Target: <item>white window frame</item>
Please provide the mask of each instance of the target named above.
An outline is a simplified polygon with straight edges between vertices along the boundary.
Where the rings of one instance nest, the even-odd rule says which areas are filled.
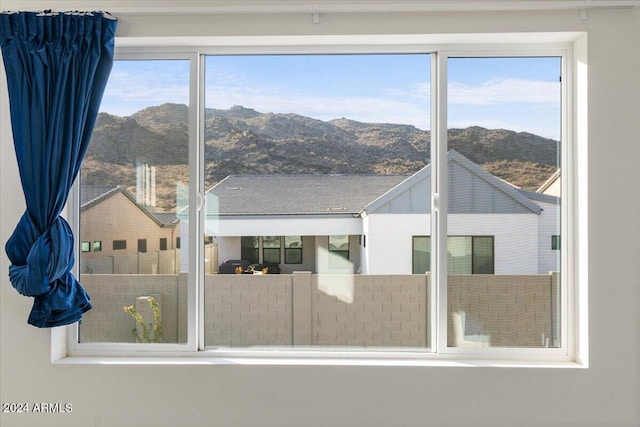
[[[181,354],[196,353],[198,349],[198,313],[202,310],[197,305],[198,284],[202,281],[195,275],[204,275],[204,269],[198,269],[198,262],[204,250],[204,241],[195,237],[200,235],[202,230],[198,209],[202,209],[202,200],[199,196],[202,192],[202,180],[198,177],[196,165],[202,160],[199,144],[199,109],[198,82],[200,78],[200,56],[187,50],[179,52],[144,52],[136,48],[134,51],[116,51],[115,60],[189,60],[189,106],[188,119],[189,141],[189,205],[197,208],[189,210],[189,233],[188,240],[189,260],[187,326],[187,343],[137,343],[79,342],[79,329],[77,323],[66,327],[67,343],[66,341],[67,352],[70,356],[149,355]],[[70,204],[75,209],[69,209],[69,217],[75,233],[79,235],[80,211],[80,184],[76,182],[70,196]],[[75,264],[73,274],[79,277],[78,264]]]
[[[434,127],[439,131],[432,134],[432,158],[438,158],[434,164],[431,190],[433,195],[432,212],[437,213],[438,218],[431,223],[431,235],[435,237],[431,239],[432,265],[437,265],[433,273],[438,302],[432,311],[437,314],[435,351],[440,354],[464,357],[472,356],[483,358],[532,358],[536,360],[569,360],[573,358],[573,351],[569,343],[575,339],[574,331],[575,323],[571,321],[571,308],[574,304],[568,304],[574,297],[568,283],[576,283],[575,267],[569,263],[569,248],[561,249],[560,318],[560,348],[484,347],[478,348],[448,347],[447,272],[447,258],[441,254],[447,254],[447,217],[448,195],[447,179],[448,79],[436,78],[431,87],[436,87],[436,99],[432,101],[432,118],[437,122]],[[572,84],[571,55],[571,48],[567,46],[519,48],[507,47],[473,49],[463,46],[439,51],[434,59],[437,74],[446,76],[449,58],[538,57],[561,57],[561,171],[561,236],[567,236],[567,242],[575,242],[577,237],[569,226],[570,214],[574,200],[569,199],[574,192],[574,181],[567,176],[572,172],[568,166],[572,163],[569,159],[574,159],[574,150],[575,142],[572,138],[572,127],[568,122],[568,113],[572,105],[569,91]]]
[[[492,35],[477,38],[467,37],[465,44],[455,44],[455,37],[446,43],[429,43],[430,37],[398,38],[390,37],[382,43],[379,37],[358,36],[332,40],[297,37],[267,39],[247,37],[212,39],[203,47],[126,46],[117,48],[116,59],[188,59],[190,63],[190,99],[189,120],[190,142],[190,207],[189,250],[188,340],[185,344],[79,343],[77,325],[54,329],[52,343],[52,361],[75,363],[87,362],[86,356],[95,356],[99,362],[103,356],[119,356],[125,358],[136,356],[160,358],[167,363],[179,360],[204,360],[222,363],[230,358],[258,364],[269,363],[277,358],[285,363],[355,363],[402,363],[411,360],[419,364],[446,364],[452,362],[477,360],[481,366],[492,360],[500,362],[492,366],[530,362],[534,365],[571,362],[577,362],[576,341],[587,342],[587,338],[576,333],[586,331],[586,325],[577,322],[578,284],[578,216],[576,176],[578,159],[574,134],[578,119],[573,107],[574,97],[573,42],[579,37],[573,33],[558,36],[558,42],[535,44],[508,44],[496,43],[504,36]],[[200,142],[204,131],[204,55],[261,54],[342,54],[423,53],[431,55],[431,150],[435,165],[432,182],[432,210],[431,233],[433,281],[438,286],[431,286],[431,301],[437,301],[431,307],[430,332],[431,345],[423,351],[406,350],[399,348],[383,351],[354,348],[331,350],[319,348],[296,349],[280,347],[271,350],[240,349],[236,350],[204,348],[204,285],[204,269],[199,267],[203,249],[202,239],[198,238],[204,229],[204,184],[199,172],[204,168],[204,145]],[[447,61],[449,57],[471,57],[562,56],[562,210],[562,235],[566,243],[562,251],[561,348],[447,348],[447,308],[446,258],[438,255],[446,252],[447,223],[446,218],[447,194],[446,172],[447,140],[447,78]],[[79,231],[79,189],[75,187],[69,216]],[[580,318],[585,320],[586,307],[581,304]]]

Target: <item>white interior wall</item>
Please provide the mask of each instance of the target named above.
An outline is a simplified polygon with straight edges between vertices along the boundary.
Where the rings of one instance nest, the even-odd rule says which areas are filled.
[[[589,11],[587,21],[581,21],[578,12],[420,13],[406,14],[322,15],[320,24],[314,26],[309,15],[173,16],[134,15],[121,17],[119,36],[200,35],[210,33],[233,35],[328,34],[386,34],[471,32],[588,31],[588,134],[588,194],[588,236],[588,255],[590,368],[584,369],[376,366],[285,366],[246,364],[241,361],[207,365],[112,365],[58,365],[50,363],[51,331],[35,329],[25,323],[32,301],[17,294],[7,280],[8,261],[3,251],[0,260],[0,350],[1,402],[70,402],[74,412],[65,414],[0,414],[1,426],[227,426],[463,426],[486,427],[591,426],[634,427],[640,426],[640,314],[640,265],[638,261],[640,236],[637,162],[640,157],[637,128],[640,93],[640,10]],[[24,208],[10,134],[5,79],[0,79],[0,241],[6,242]]]

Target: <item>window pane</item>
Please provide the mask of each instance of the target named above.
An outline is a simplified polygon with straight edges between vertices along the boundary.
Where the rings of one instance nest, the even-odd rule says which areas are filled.
[[[80,239],[94,242],[94,251],[80,254],[80,281],[91,296],[93,307],[84,317],[79,329],[81,342],[148,342],[185,343],[187,338],[187,282],[188,254],[177,248],[168,247],[168,243],[188,238],[187,197],[189,168],[188,141],[189,62],[185,60],[133,60],[115,62],[80,175],[81,216]]]
[[[206,233],[217,236],[219,259],[249,259],[249,252],[258,250],[261,258],[253,264],[278,262],[280,274],[265,273],[233,275],[205,274],[205,344],[210,347],[277,345],[287,346],[429,348],[428,276],[412,275],[412,236],[429,233],[430,181],[428,162],[430,155],[429,111],[430,55],[239,55],[206,57],[205,87],[205,186],[207,191]],[[244,243],[244,235],[262,235],[260,247]],[[390,191],[408,179],[414,180],[402,191]]]
[[[302,248],[302,237],[300,236],[285,236],[284,239],[285,244],[285,248]]]
[[[347,251],[348,253],[349,245],[348,236],[344,235],[339,236],[329,236],[329,250],[333,252],[340,251]]]
[[[280,262],[280,250],[279,248],[275,249],[271,248],[265,248],[263,252],[264,259],[264,263],[275,264],[279,264]]]
[[[472,274],[472,241],[471,237],[463,237],[449,236],[447,240],[448,268],[449,274]]]
[[[255,236],[242,236],[241,239],[241,260],[246,260],[250,264],[259,264],[259,237]],[[232,253],[228,255],[233,256]],[[227,256],[225,259],[229,259]]]
[[[448,274],[448,347],[558,347],[560,343],[559,313],[561,264],[558,250],[553,252],[549,241],[560,232],[560,187],[549,183],[554,179],[559,179],[561,106],[561,58],[451,58],[448,62],[448,232],[447,246]]]
[[[472,241],[473,245],[472,249],[473,263],[473,274],[494,274],[494,258],[493,251],[494,241],[493,237],[485,236],[474,236]]]
[[[430,270],[431,260],[431,247],[430,249],[431,242],[429,236],[415,236],[413,239],[413,274],[424,274]]]
[[[263,247],[266,248],[280,248],[280,242],[281,240],[279,236],[267,236],[263,237]]]
[[[301,264],[303,260],[302,259],[302,249],[294,248],[286,248],[285,251],[285,263],[288,264]]]

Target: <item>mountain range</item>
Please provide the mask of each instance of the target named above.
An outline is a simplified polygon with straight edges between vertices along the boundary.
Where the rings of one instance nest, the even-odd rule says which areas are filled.
[[[430,132],[409,125],[378,123],[363,123],[345,118],[323,121],[295,114],[262,113],[242,106],[235,106],[229,109],[205,109],[205,145],[204,152],[206,184],[207,189],[230,174],[411,174],[426,166],[430,157]],[[98,117],[82,171],[82,180],[84,184],[121,185],[135,190],[135,165],[137,161],[157,166],[158,196],[164,206],[175,202],[175,181],[186,182],[188,174],[188,107],[180,104],[164,104],[146,108],[126,117],[100,113]],[[559,142],[528,133],[500,129],[492,130],[475,126],[463,129],[449,129],[448,145],[493,174],[522,188],[534,190],[557,170]]]

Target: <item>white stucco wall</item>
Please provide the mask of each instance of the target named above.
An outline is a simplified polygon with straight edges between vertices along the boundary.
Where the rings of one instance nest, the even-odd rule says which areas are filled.
[[[556,235],[561,235],[559,220],[560,208],[556,205],[548,203],[537,202],[543,209],[539,219],[538,266],[539,273],[542,274],[552,271],[559,271],[560,263],[560,250],[552,250],[551,236]],[[567,241],[567,237],[561,236],[561,244]]]
[[[362,273],[371,274],[412,274],[412,236],[423,235],[430,235],[430,214],[376,214],[369,215],[363,219],[363,226],[367,234],[366,249],[366,265]]]
[[[494,256],[495,274],[538,274],[538,215],[532,214],[471,214],[467,215],[451,214],[448,220],[448,236],[494,236]],[[410,274],[412,270],[412,236],[430,235],[430,214],[371,214],[364,219],[364,226],[368,233],[366,252],[367,265],[366,274]]]
[[[640,10],[589,11],[584,22],[575,10],[563,12],[433,13],[389,14],[321,14],[321,24],[313,25],[310,14],[291,15],[191,16],[121,15],[119,36],[135,36],[224,34],[229,35],[451,33],[587,31],[588,79],[589,97],[578,109],[588,109],[588,143],[581,147],[588,170],[581,174],[581,197],[587,204],[589,222],[579,230],[589,240],[581,246],[580,258],[588,262],[582,269],[582,279],[589,283],[589,369],[534,369],[497,367],[341,366],[313,364],[306,366],[257,365],[245,360],[231,360],[226,364],[142,365],[138,364],[56,365],[50,363],[51,331],[32,328],[25,323],[33,300],[17,295],[7,280],[8,261],[3,251],[0,255],[0,351],[0,394],[2,402],[70,402],[74,412],[66,414],[0,414],[2,427],[113,426],[170,427],[179,426],[345,426],[540,427],[638,427],[640,418],[640,339],[638,243],[640,239],[640,199],[629,192],[640,185],[637,169],[640,149],[637,143],[638,100],[640,96]],[[5,79],[0,77],[0,241],[6,242],[24,208],[10,134]],[[3,0],[3,9],[29,8],[33,3],[29,1]],[[112,7],[113,2],[86,2],[87,9]],[[137,2],[140,9],[153,7],[144,2]],[[68,8],[82,8],[77,1]],[[48,8],[41,2],[33,8]]]

